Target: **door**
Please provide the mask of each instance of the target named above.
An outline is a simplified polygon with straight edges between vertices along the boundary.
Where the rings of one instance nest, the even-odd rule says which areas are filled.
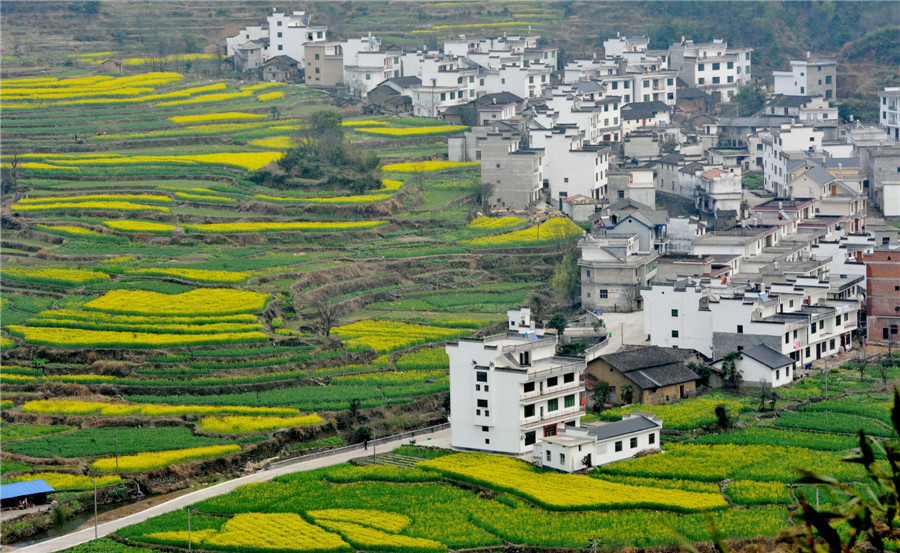
[[[817,360],[821,358],[821,343],[817,343],[816,346],[816,358]]]
[[[679,388],[680,398],[683,399],[685,398],[684,385],[680,385]]]

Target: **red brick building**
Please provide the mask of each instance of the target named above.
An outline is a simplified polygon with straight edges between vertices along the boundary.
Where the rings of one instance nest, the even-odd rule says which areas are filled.
[[[866,301],[867,333],[868,340],[873,343],[884,343],[891,339],[900,340],[900,285],[900,249],[876,249],[873,253],[865,255],[863,259],[866,266],[866,277],[867,297]]]

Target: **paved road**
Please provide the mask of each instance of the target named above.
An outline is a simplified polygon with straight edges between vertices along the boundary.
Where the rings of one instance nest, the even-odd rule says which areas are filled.
[[[643,321],[644,311],[637,311],[630,313],[605,313],[599,316],[604,322],[606,328],[612,333],[612,337],[608,339],[605,345],[598,350],[598,354],[607,354],[614,353],[622,347],[623,343],[623,330],[624,332],[624,344],[629,345],[650,345],[644,332]]]
[[[98,536],[103,537],[124,527],[132,525],[162,514],[180,509],[206,499],[233,491],[237,487],[248,484],[267,481],[281,475],[335,465],[372,454],[372,449],[368,451],[358,450],[315,459],[256,473],[217,484],[213,486],[192,492],[126,517],[98,525]],[[78,531],[19,549],[15,549],[16,553],[49,553],[58,551],[84,543],[94,539],[94,528]],[[450,447],[450,430],[446,429],[434,433],[417,436],[415,441],[421,445],[432,445],[442,447]],[[404,439],[377,445],[377,451],[388,451],[407,443],[409,439]],[[4,551],[14,551],[11,548],[4,547]]]

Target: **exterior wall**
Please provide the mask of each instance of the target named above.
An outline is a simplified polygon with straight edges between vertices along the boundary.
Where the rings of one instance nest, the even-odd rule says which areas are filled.
[[[606,440],[569,447],[559,444],[553,444],[546,442],[542,445],[543,451],[541,461],[544,468],[570,473],[585,469],[582,459],[590,454],[590,466],[599,466],[631,458],[644,449],[659,449],[660,433],[658,428],[618,436]],[[621,443],[621,451],[616,451],[616,443]],[[637,440],[635,446],[631,446],[632,437]],[[560,455],[564,456],[562,462]]]
[[[657,405],[675,402],[679,400],[683,397],[687,398],[696,395],[696,381],[692,381],[681,384],[676,384],[660,388],[655,391],[649,390],[644,390],[639,399],[639,402],[646,405]]]
[[[888,136],[895,141],[900,142],[900,87],[888,87],[879,95],[879,125],[886,130]]]
[[[265,29],[261,26],[249,26],[239,31],[239,32],[236,36],[226,38],[226,55],[230,56],[235,54],[236,47],[244,43],[264,38],[269,38],[269,30]]]
[[[735,364],[736,369],[740,372],[743,383],[750,386],[760,386],[764,382],[768,384],[773,388],[779,387],[793,382],[793,372],[790,365],[788,365],[774,369],[774,370],[750,357],[743,355]]]
[[[543,155],[541,151],[518,152],[518,138],[491,134],[477,141],[481,154],[481,167],[482,183],[493,185],[493,191],[490,197],[490,203],[502,206],[526,206],[537,199],[543,178]]]
[[[807,59],[805,60],[790,60],[791,70],[783,72],[772,72],[775,79],[775,94],[781,94],[795,96],[820,96],[830,99],[835,98],[836,84],[836,62],[832,59]]]
[[[865,148],[866,165],[866,176],[869,181],[869,195],[874,204],[880,207],[885,216],[900,216],[900,192],[897,188],[900,184],[900,147],[895,146],[890,148],[872,147]]]
[[[867,323],[868,339],[874,343],[881,343],[893,339],[900,339],[898,328],[900,328],[900,250],[876,250],[873,254],[864,256],[863,260],[866,264],[867,310]]]
[[[312,86],[335,86],[343,82],[343,58],[341,44],[322,44],[310,44],[306,47],[305,74],[305,84]]]
[[[269,50],[271,56],[285,55],[304,63],[305,44],[308,42],[325,41],[326,27],[308,27],[301,22],[305,12],[295,12],[291,15],[275,12],[267,17],[269,29],[270,46]]]
[[[621,266],[623,267],[607,266],[602,268],[594,267],[581,267],[582,304],[591,309],[602,309],[620,312],[629,312],[634,310],[636,301],[640,299],[640,285],[637,267]]]

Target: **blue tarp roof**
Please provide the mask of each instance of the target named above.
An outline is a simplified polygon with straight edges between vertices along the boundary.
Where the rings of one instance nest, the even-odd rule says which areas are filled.
[[[0,485],[0,499],[4,500],[36,494],[54,492],[55,490],[42,479],[38,479],[27,481]]]

